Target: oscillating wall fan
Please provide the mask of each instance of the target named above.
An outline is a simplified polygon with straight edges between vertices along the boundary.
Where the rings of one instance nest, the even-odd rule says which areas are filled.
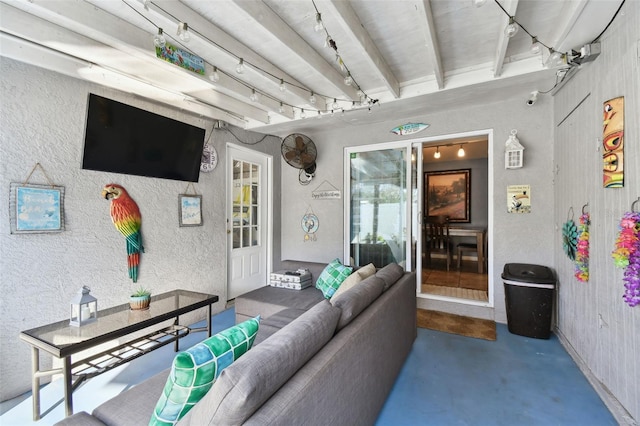
[[[282,140],[281,151],[283,157],[288,164],[295,168],[300,169],[299,176],[299,182],[304,185],[308,184],[313,178],[315,174],[317,153],[316,147],[313,141],[308,137],[302,134],[296,133],[287,136]]]

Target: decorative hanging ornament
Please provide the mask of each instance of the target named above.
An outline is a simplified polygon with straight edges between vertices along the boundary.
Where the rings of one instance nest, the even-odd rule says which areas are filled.
[[[563,226],[562,230],[563,238],[563,248],[565,253],[570,260],[574,261],[575,259],[577,245],[578,231],[574,221],[573,220],[573,208],[571,207],[569,211],[571,218],[567,220]]]
[[[615,265],[621,268],[625,268],[624,274],[625,290],[623,297],[624,301],[630,306],[633,307],[640,304],[640,212],[634,211],[634,205],[640,201],[640,197],[632,206],[632,211],[625,213],[620,222],[619,227],[619,233],[616,242],[616,248],[612,253]]]
[[[303,214],[301,224],[302,228],[305,233],[304,240],[305,242],[310,241],[316,241],[317,239],[315,234],[319,227],[319,222],[318,217],[314,213],[310,206],[304,216]]]
[[[588,282],[589,278],[589,236],[590,216],[588,212],[585,212],[583,207],[583,214],[580,216],[578,229],[577,250],[575,262],[575,277],[582,282]]]

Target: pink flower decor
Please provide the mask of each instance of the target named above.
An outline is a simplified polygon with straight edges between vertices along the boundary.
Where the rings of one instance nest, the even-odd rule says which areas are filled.
[[[589,233],[590,217],[589,213],[583,213],[579,220],[580,224],[578,227],[578,234],[577,249],[575,263],[575,277],[582,282],[587,282],[589,279]]]
[[[628,305],[632,307],[640,304],[640,212],[627,212],[620,221],[618,237],[616,241],[616,248],[612,254],[614,262],[617,267],[625,268],[624,276],[625,286],[625,293],[623,298]]]

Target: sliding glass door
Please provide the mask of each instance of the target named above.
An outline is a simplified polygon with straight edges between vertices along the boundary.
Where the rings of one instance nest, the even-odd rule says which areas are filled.
[[[348,163],[346,173],[349,177],[346,192],[349,196],[345,220],[348,237],[346,239],[345,256],[353,265],[362,266],[372,262],[378,268],[394,262],[404,265],[406,269],[411,269],[411,262],[406,258],[409,252],[410,226],[410,182],[407,177],[410,167],[408,146],[380,149],[381,145],[375,145],[376,149],[356,148],[347,149]]]

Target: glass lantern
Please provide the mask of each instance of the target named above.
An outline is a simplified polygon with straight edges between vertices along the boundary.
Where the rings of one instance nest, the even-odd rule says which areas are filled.
[[[71,314],[70,325],[78,327],[96,321],[98,309],[97,308],[97,299],[89,294],[90,290],[88,286],[83,286],[81,290],[75,295],[71,302]]]
[[[509,137],[505,144],[505,169],[512,169],[519,168],[523,167],[523,154],[524,148],[519,142],[519,140],[516,135],[518,130],[512,129]]]

